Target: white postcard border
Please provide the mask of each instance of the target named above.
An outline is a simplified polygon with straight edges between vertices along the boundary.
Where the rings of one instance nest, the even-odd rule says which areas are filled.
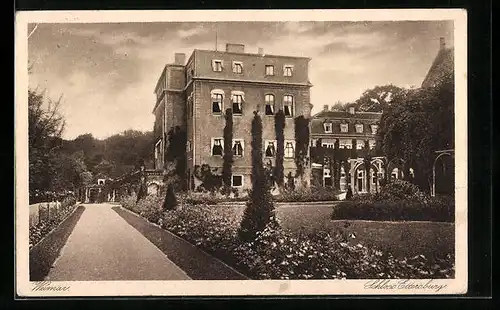
[[[403,294],[407,295],[420,294],[464,294],[467,290],[468,245],[467,240],[467,66],[467,11],[462,9],[379,9],[375,10],[257,10],[119,11],[44,11],[20,12],[16,13],[15,36],[15,201],[15,236],[16,293],[20,296],[32,297],[45,296],[154,296],[289,295],[370,295]],[[456,261],[455,279],[437,279],[433,280],[413,279],[402,285],[402,280],[379,280],[378,286],[368,280],[252,280],[208,281],[202,280],[180,281],[114,281],[62,282],[42,283],[29,281],[28,218],[28,166],[27,109],[28,71],[27,27],[28,23],[95,23],[118,22],[166,22],[235,21],[375,21],[416,20],[454,20],[455,78],[455,149],[456,177],[455,257]],[[45,290],[41,287],[52,287],[55,291]],[[410,285],[421,285],[421,287],[410,288]]]

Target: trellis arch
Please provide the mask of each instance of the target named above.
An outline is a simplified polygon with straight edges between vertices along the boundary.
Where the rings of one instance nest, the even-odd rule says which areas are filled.
[[[454,150],[444,150],[440,151],[435,151],[436,154],[438,154],[434,160],[432,168],[432,175],[433,173],[432,182],[432,191],[431,195],[434,197],[436,193],[436,169],[435,169],[437,161],[441,158],[445,156],[449,156],[453,157],[454,155]]]

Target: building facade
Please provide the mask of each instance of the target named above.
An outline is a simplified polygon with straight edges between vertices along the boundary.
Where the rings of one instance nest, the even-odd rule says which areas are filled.
[[[195,189],[200,183],[194,171],[203,165],[208,165],[219,175],[222,171],[224,150],[223,131],[226,123],[225,118],[226,109],[231,108],[233,116],[233,139],[232,143],[233,159],[231,183],[233,187],[242,190],[251,188],[251,124],[255,110],[261,115],[263,126],[263,150],[264,162],[274,165],[276,154],[276,135],[274,123],[275,113],[281,109],[285,114],[285,154],[284,165],[285,175],[295,172],[295,118],[301,115],[309,119],[311,110],[310,97],[311,84],[308,75],[310,58],[272,55],[266,55],[261,49],[256,53],[247,53],[243,44],[227,44],[225,51],[194,50],[184,65],[184,54],[176,54],[174,64],[166,66],[161,75],[155,90],[158,99],[153,112],[156,116],[155,127],[155,169],[163,169],[165,148],[167,143],[166,133],[173,127],[178,126],[187,132],[187,142],[186,153],[187,157],[186,172],[189,180],[188,188]]]
[[[370,191],[376,191],[380,185],[380,181],[384,176],[384,158],[375,149],[378,128],[382,113],[372,112],[362,112],[356,111],[354,106],[347,107],[346,111],[330,110],[326,104],[322,111],[314,115],[311,120],[311,163],[316,185],[336,188],[345,192],[349,185],[353,193],[364,193]],[[365,168],[367,156],[370,158],[370,166],[368,170]],[[338,166],[334,167],[333,162]]]

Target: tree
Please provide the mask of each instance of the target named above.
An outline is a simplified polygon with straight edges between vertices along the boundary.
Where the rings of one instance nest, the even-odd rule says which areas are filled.
[[[57,169],[55,165],[62,139],[60,138],[64,129],[65,123],[64,119],[60,112],[61,96],[56,102],[46,97],[44,93],[36,90],[28,89],[28,125],[29,181],[29,189],[30,193],[52,190],[58,185],[53,181],[57,179],[55,174]]]
[[[305,167],[307,163],[307,159],[309,143],[310,136],[309,127],[309,119],[307,119],[301,115],[295,118],[295,140],[296,144],[295,155],[295,162],[297,169],[296,176],[302,179],[302,183],[304,183],[303,176],[304,178]]]
[[[402,158],[405,162],[404,176],[409,176],[409,167],[413,168],[414,174],[413,182],[426,192],[430,190],[432,175],[432,165],[435,155],[434,151],[453,147],[454,123],[453,116],[454,94],[453,73],[444,75],[442,80],[436,86],[427,88],[405,90],[394,96],[392,105],[382,114],[380,126],[380,146],[389,161],[394,158]]]
[[[280,109],[275,115],[275,123],[276,145],[276,157],[275,172],[274,174],[278,187],[281,188],[284,186],[284,138],[285,120],[285,116],[284,111]]]
[[[168,162],[172,163],[175,168],[166,176],[178,180],[176,187],[180,190],[185,190],[187,187],[186,166],[187,162],[186,153],[187,131],[178,126],[177,126],[170,129],[167,135],[168,143],[166,147],[165,158],[165,165]]]
[[[231,186],[232,167],[233,161],[233,151],[232,147],[233,133],[233,120],[232,111],[229,107],[226,111],[225,116],[226,123],[224,129],[224,149],[223,164],[222,177],[226,194],[229,195]]]
[[[334,103],[331,109],[333,111],[344,111],[345,109],[346,104],[340,101],[338,101]]]
[[[257,232],[264,230],[267,225],[277,225],[275,218],[273,201],[270,192],[269,182],[263,165],[262,152],[262,120],[256,111],[253,117],[251,130],[252,136],[251,148],[252,146],[252,189],[250,195],[250,199],[247,203],[240,226],[239,235],[242,240],[249,241],[255,239]]]
[[[366,90],[361,96],[361,97],[354,102],[354,105],[358,111],[371,112],[381,112],[389,107],[393,103],[393,99],[395,95],[402,91],[403,89],[394,85],[390,84],[389,85],[377,86],[371,89]]]

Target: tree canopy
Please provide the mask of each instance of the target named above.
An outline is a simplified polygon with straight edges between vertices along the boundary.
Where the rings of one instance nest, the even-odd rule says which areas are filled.
[[[381,112],[385,109],[392,105],[394,97],[404,89],[391,84],[387,84],[389,85],[376,86],[363,92],[360,98],[355,101],[354,105],[358,111],[369,112]]]
[[[454,89],[453,72],[443,76],[440,82],[435,87],[404,90],[394,95],[390,106],[383,112],[379,133],[380,147],[389,160],[393,158],[402,158],[406,163],[406,169],[413,168],[414,172],[414,182],[424,190],[430,190],[432,171],[432,166],[435,156],[435,151],[454,148]]]

